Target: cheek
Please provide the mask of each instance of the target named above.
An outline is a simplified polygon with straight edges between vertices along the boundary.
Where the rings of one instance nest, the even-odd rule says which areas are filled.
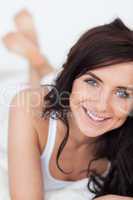
[[[96,101],[97,102],[99,98],[99,91],[98,91],[92,87],[90,87],[82,81],[83,82],[78,82],[78,85],[75,81],[75,84],[73,86],[71,96],[71,100],[73,103],[73,104],[77,105],[83,102],[87,102],[87,101],[91,103],[92,102]]]
[[[72,91],[70,97],[70,104],[74,106],[75,104],[75,106],[78,105],[86,99],[87,95],[87,91],[85,87],[86,86],[82,86],[84,85],[79,83],[79,84],[74,83],[76,84],[73,85]]]
[[[123,125],[127,118],[128,117],[124,117],[122,118],[118,118],[115,120],[113,129],[119,128],[119,127]]]
[[[128,107],[122,107],[118,106],[115,110],[114,108],[114,128],[118,128],[123,125],[126,120],[128,116],[129,111],[128,109],[128,112],[126,108]],[[129,107],[128,108],[129,110]]]
[[[132,107],[131,103],[127,102],[126,104],[123,100],[123,102],[119,101],[116,103],[116,101],[114,105],[113,103],[113,117],[114,115],[113,120],[113,129],[118,128],[124,124],[127,118],[128,117]]]
[[[127,117],[130,113],[133,107],[133,101],[128,101],[120,100],[116,100],[118,101],[114,101],[113,106],[113,108],[115,115],[119,117],[120,118]]]
[[[80,95],[73,93],[72,92],[69,99],[70,101],[70,109],[72,110],[78,108],[78,107],[80,103]]]

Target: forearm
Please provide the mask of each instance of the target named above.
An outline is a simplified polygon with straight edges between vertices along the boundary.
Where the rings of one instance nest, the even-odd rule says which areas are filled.
[[[133,200],[133,197],[124,196],[114,195],[104,195],[106,196],[101,196],[101,197],[94,199],[97,200]]]

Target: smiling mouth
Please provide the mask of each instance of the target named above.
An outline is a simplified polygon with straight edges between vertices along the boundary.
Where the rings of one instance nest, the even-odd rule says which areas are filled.
[[[83,105],[82,107],[85,113],[89,118],[90,119],[92,119],[90,120],[96,123],[101,123],[106,121],[112,118],[110,117],[104,117],[98,116],[95,114],[93,113],[95,112],[88,111]]]

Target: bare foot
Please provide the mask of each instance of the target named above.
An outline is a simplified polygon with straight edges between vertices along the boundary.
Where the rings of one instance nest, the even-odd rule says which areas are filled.
[[[35,70],[40,74],[40,78],[41,77],[51,72],[53,72],[54,69],[53,68],[48,61],[46,57],[42,56],[42,55],[39,50],[37,46],[33,42],[23,35],[23,33],[19,32],[9,32],[3,39],[3,41],[5,45],[8,49],[8,50],[25,58],[29,61],[31,69],[33,68]]]
[[[16,26],[17,30],[20,32],[21,32],[28,38],[38,46],[38,39],[36,30],[33,17],[32,16],[28,11],[24,9],[25,10],[23,10],[16,15],[14,19]]]
[[[49,62],[46,57],[41,54],[40,47],[39,48],[37,33],[35,28],[33,19],[31,15],[28,11],[24,10],[23,10],[15,16],[15,21],[17,32],[11,32],[4,36],[3,40],[5,44],[5,45],[8,49],[9,50],[21,56],[26,58],[29,62],[30,63],[30,67],[33,68],[38,71],[41,75],[42,76],[48,73],[49,72],[53,71],[53,68]]]
[[[12,32],[8,33],[8,34],[4,36],[3,40],[5,45],[8,49],[9,50],[15,53],[20,55],[20,56],[24,57],[29,60],[35,59],[36,55],[40,54],[39,53],[39,50],[37,46],[32,41],[28,39],[20,32]]]

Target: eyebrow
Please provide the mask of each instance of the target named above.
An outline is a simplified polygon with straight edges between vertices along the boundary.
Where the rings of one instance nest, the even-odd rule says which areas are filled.
[[[97,80],[102,83],[104,83],[103,80],[102,80],[97,76],[93,73],[89,71],[90,72],[85,73],[88,74]],[[133,87],[127,87],[123,86],[119,86],[116,88],[123,89],[133,91]]]

